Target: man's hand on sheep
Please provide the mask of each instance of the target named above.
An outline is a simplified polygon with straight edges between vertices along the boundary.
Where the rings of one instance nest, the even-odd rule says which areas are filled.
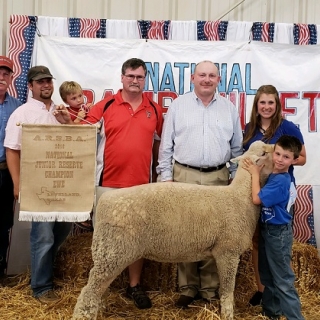
[[[243,162],[242,167],[246,170],[252,175],[259,176],[261,171],[264,166],[264,164],[260,165],[255,164],[248,158],[247,158],[243,160]]]

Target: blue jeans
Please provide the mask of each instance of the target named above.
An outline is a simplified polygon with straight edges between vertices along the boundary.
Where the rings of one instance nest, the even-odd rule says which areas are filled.
[[[275,317],[283,315],[289,320],[303,320],[304,318],[301,313],[301,306],[299,297],[294,286],[295,276],[291,268],[292,248],[293,236],[291,223],[284,225],[276,225],[260,224],[261,228],[259,242],[259,272],[262,284],[265,286],[262,299],[262,305],[265,315],[269,317]]]
[[[55,256],[60,246],[64,241],[68,235],[71,229],[72,223],[64,222],[32,222],[32,226],[30,235],[31,263],[31,287],[33,291],[33,296],[37,297],[43,294],[47,291],[53,289],[53,268]]]

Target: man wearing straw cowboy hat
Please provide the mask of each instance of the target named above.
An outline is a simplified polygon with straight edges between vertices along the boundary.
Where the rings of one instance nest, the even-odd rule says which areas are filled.
[[[28,87],[32,94],[32,98],[29,98],[27,102],[13,112],[8,121],[4,145],[7,149],[6,153],[7,157],[8,166],[14,185],[14,195],[17,199],[19,193],[20,173],[21,128],[18,124],[60,124],[52,113],[56,106],[51,99],[54,90],[53,77],[49,69],[44,66],[35,66],[29,69],[27,77]],[[53,289],[53,263],[57,250],[66,238],[71,229],[71,223],[67,222],[38,222],[32,221],[30,237],[31,261],[31,287],[33,292],[33,296],[43,303],[50,303],[59,300],[59,298]]]
[[[17,99],[9,95],[7,91],[12,82],[13,74],[13,61],[5,56],[0,56],[0,136],[0,203],[1,207],[0,222],[0,286],[9,285],[9,279],[5,273],[7,266],[7,253],[9,245],[9,232],[13,225],[13,216],[14,212],[13,208],[14,204],[13,185],[6,161],[6,154],[4,145],[5,129],[8,119],[14,110],[21,105],[21,102]]]

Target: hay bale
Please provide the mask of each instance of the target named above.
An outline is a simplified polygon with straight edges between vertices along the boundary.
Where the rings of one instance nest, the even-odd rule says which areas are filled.
[[[320,292],[320,261],[317,249],[310,245],[297,242],[294,242],[293,247],[293,251],[292,264],[294,272],[296,276],[296,280],[295,285],[300,294],[303,293],[308,293],[311,291]]]
[[[87,282],[89,272],[92,266],[91,249],[92,233],[83,233],[69,237],[61,249],[56,260],[55,281],[60,287],[57,292],[61,297],[61,301],[52,305],[45,305],[32,298],[29,281],[31,276],[27,273],[20,276],[20,283],[15,288],[0,288],[0,318],[11,320],[37,320],[41,319],[52,320],[66,320],[71,318],[74,306],[82,288]],[[177,291],[177,270],[175,264],[164,264],[150,261],[146,261],[142,276],[144,285],[151,290],[149,294],[153,304],[151,309],[141,310],[136,308],[132,302],[125,297],[125,290],[128,277],[126,272],[122,273],[114,282],[103,298],[103,305],[99,313],[98,320],[110,319],[114,320],[135,319],[172,319],[181,320],[185,319],[200,320],[220,320],[219,306],[218,302],[207,304],[200,300],[195,302],[189,309],[183,310],[175,308],[174,303],[179,295]],[[293,247],[293,267],[297,277],[296,285],[300,294],[303,314],[306,320],[320,320],[319,270],[320,266],[317,250],[310,245],[295,243]],[[247,250],[241,257],[237,275],[235,293],[235,320],[266,320],[260,314],[261,308],[248,306],[248,302],[252,294],[256,290],[251,261],[251,250]]]
[[[57,255],[55,263],[55,276],[59,279],[72,279],[75,281],[87,281],[89,274],[91,267],[92,269],[93,264],[91,252],[92,233],[83,233],[73,236],[69,236],[61,247]]]
[[[92,233],[82,233],[77,235],[68,237],[68,238],[60,249],[56,260],[55,267],[56,265],[55,276],[59,279],[72,279],[76,282],[86,282],[90,271],[93,265],[91,251]],[[169,263],[161,263],[149,260],[145,260],[142,275],[142,284],[147,290],[167,292],[177,290],[177,265]],[[126,288],[129,281],[127,268],[115,280],[111,285],[112,288],[119,289]]]
[[[69,237],[61,248],[57,257],[55,275],[61,279],[71,279],[78,282],[86,282],[89,272],[93,265],[91,254],[92,233],[83,233]],[[300,293],[320,290],[320,261],[317,250],[311,245],[294,242],[293,247],[293,256],[292,263],[293,269],[296,275],[296,287]],[[142,284],[149,290],[166,292],[171,291],[175,292],[178,288],[177,277],[177,265],[169,263],[161,263],[149,260],[145,260],[142,276]],[[251,250],[247,250],[242,256],[239,265],[236,281],[236,289],[235,293],[238,298],[250,292],[254,292],[256,289],[251,258]],[[121,289],[126,287],[128,283],[128,273],[126,269],[112,284],[111,287],[117,289]]]

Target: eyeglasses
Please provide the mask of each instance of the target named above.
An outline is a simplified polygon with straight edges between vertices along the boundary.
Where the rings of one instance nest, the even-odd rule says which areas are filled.
[[[146,76],[139,75],[137,76],[130,74],[126,75],[123,75],[130,81],[135,81],[133,80],[138,79],[136,80],[140,82],[144,81],[145,77]]]

